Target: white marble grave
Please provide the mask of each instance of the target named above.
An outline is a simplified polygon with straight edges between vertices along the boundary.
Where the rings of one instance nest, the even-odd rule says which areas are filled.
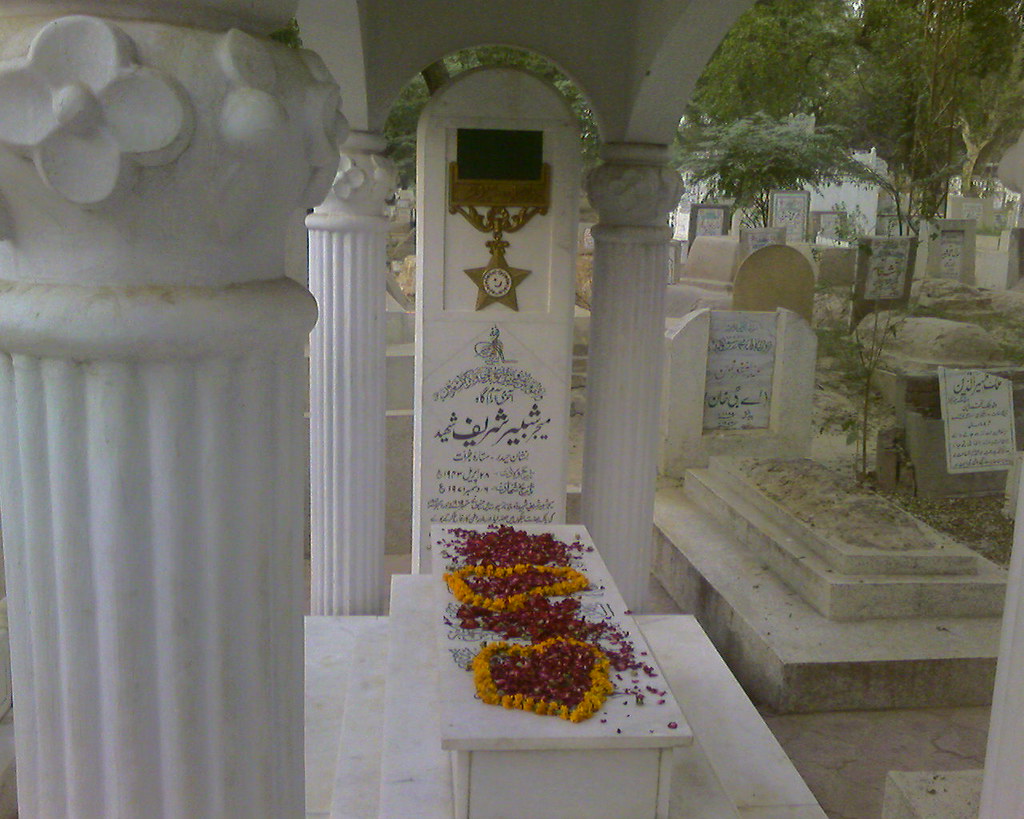
[[[579,723],[484,704],[475,695],[473,676],[464,666],[493,635],[485,630],[468,631],[454,624],[459,606],[437,574],[436,586],[441,746],[452,753],[455,816],[459,819],[495,819],[508,815],[569,819],[578,816],[579,802],[586,799],[588,819],[616,819],[647,816],[667,817],[674,749],[692,744],[692,733],[648,646],[584,527],[534,525],[517,527],[535,535],[548,531],[564,542],[578,541],[591,548],[570,564],[590,579],[590,588],[578,594],[586,612],[615,623],[633,644],[637,659],[651,663],[654,675],[611,672],[617,689],[594,716]],[[430,528],[434,555],[440,557],[444,543],[453,540],[448,528],[434,525]],[[647,694],[641,703],[623,689],[633,687]],[[445,560],[444,567],[450,569],[455,561]]]
[[[975,259],[977,222],[973,219],[937,219],[921,227],[919,235],[921,246],[918,252],[916,275],[934,278],[946,278],[973,285],[975,281]]]
[[[662,474],[681,477],[687,468],[707,466],[710,455],[744,455],[754,457],[802,457],[808,453],[811,439],[811,401],[813,392],[816,337],[806,321],[792,311],[779,309],[773,313],[701,309],[670,325],[666,332],[665,387],[662,406],[662,446],[659,466]]]
[[[577,126],[562,97],[549,85],[531,75],[512,69],[488,69],[465,73],[432,98],[421,118],[418,143],[418,305],[415,379],[413,517],[414,567],[423,572],[430,568],[427,532],[430,523],[527,522],[553,523],[564,520],[568,441],[567,437],[579,179]],[[542,158],[550,174],[550,205],[514,232],[505,232],[507,271],[488,259],[490,234],[476,230],[462,214],[450,211],[447,195],[450,163],[457,162],[460,130],[529,131],[542,134]]]

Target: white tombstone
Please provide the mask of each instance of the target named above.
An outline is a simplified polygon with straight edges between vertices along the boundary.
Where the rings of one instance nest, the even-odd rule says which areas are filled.
[[[787,243],[796,243],[806,241],[809,223],[810,195],[809,191],[777,191],[770,191],[769,227],[785,227]]]
[[[946,471],[951,474],[997,471],[1006,471],[1012,467],[1016,457],[1016,448],[1012,381],[982,370],[948,368],[940,366],[938,370],[940,389],[940,398],[945,437]]]
[[[953,279],[965,284],[975,285],[975,258],[977,225],[974,219],[936,219],[930,223],[922,224],[919,236],[922,247],[918,251],[916,276],[922,277]]]
[[[421,118],[418,137],[417,334],[414,410],[413,570],[430,572],[428,528],[431,523],[562,523],[564,519],[579,168],[578,130],[572,113],[554,87],[525,72],[505,68],[468,71],[431,99]],[[538,209],[522,227],[507,229],[500,238],[473,226],[469,219],[502,215],[487,206],[456,205],[465,196],[489,203],[506,194],[520,202],[524,189],[535,192],[538,173],[550,181],[549,206]],[[507,184],[496,194],[492,179],[513,180],[512,195]],[[512,205],[507,209],[514,220],[523,209]]]
[[[660,465],[662,474],[681,478],[687,469],[706,466],[711,455],[729,455],[757,457],[805,457],[810,449],[816,337],[807,322],[794,312],[780,308],[774,312],[697,310],[667,328],[662,415],[662,447]]]

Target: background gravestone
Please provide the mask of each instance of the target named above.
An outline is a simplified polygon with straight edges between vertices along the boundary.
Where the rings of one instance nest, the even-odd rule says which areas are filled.
[[[430,571],[429,523],[564,523],[568,442],[568,420],[579,180],[577,128],[573,114],[555,89],[532,75],[509,68],[488,68],[464,73],[431,98],[421,117],[418,135],[418,293],[414,423],[413,537],[414,571]],[[467,201],[480,201],[475,217],[501,218],[499,200],[505,198],[514,216],[524,200],[536,202],[533,215],[521,229],[507,230],[497,240],[487,225],[474,225]],[[548,207],[541,208],[544,179],[549,181]]]
[[[810,195],[808,191],[777,191],[770,191],[769,227],[781,227],[786,229],[786,240],[789,244],[807,241],[809,222]]]
[[[841,214],[837,211],[810,211],[810,240],[815,241],[825,240],[834,241],[838,240],[841,226]]]
[[[669,325],[666,331],[666,353],[661,427],[662,443],[659,468],[664,475],[682,477],[687,469],[707,466],[711,455],[730,455],[740,457],[804,457],[809,453],[812,431],[811,418],[817,338],[807,322],[791,311],[782,309],[767,313],[700,309]]]
[[[938,219],[921,226],[919,238],[922,246],[918,249],[917,273],[919,277],[952,279],[972,286],[975,282],[976,222],[972,219]]]
[[[717,204],[696,204],[691,206],[689,218],[688,233],[688,247],[692,248],[695,238],[706,236],[724,236],[729,234],[731,215],[731,210],[729,206]]]
[[[856,327],[864,316],[873,311],[903,308],[909,301],[914,269],[917,240],[910,237],[865,237],[858,241],[857,262],[851,311],[851,329]]]
[[[735,276],[733,290],[733,308],[737,310],[760,311],[772,311],[780,307],[791,310],[810,322],[812,318],[815,277],[812,265],[802,253],[788,246],[769,245],[755,252],[741,262]]]
[[[739,249],[741,259],[745,258],[755,251],[770,245],[786,245],[786,228],[768,228],[741,228],[739,232]]]

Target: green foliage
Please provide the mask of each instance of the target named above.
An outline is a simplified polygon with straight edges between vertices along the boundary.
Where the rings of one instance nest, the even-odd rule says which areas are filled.
[[[688,118],[698,123],[722,124],[760,112],[779,118],[794,113],[814,113],[820,118],[830,106],[829,100],[837,79],[852,70],[853,51],[851,46],[855,22],[852,7],[844,0],[762,0],[741,15],[719,47],[697,83]]]
[[[564,97],[576,116],[581,131],[581,149],[584,165],[588,167],[597,163],[598,131],[587,101],[574,83],[552,63],[544,57],[518,49],[500,46],[485,46],[468,49],[446,56],[441,63],[431,66],[431,78],[455,76],[465,71],[484,66],[513,66],[530,72],[550,82]],[[415,147],[417,122],[431,92],[422,74],[407,84],[392,107],[384,128],[384,134],[389,146],[389,155],[396,164],[401,186],[411,186],[415,180]]]
[[[751,224],[767,224],[770,191],[774,189],[795,189],[848,179],[876,180],[874,173],[855,160],[838,132],[830,128],[810,130],[799,122],[775,119],[762,112],[725,124],[692,129],[677,145],[677,166],[689,173],[695,182],[711,186],[715,196],[735,199],[735,207],[751,209],[754,215]]]
[[[285,27],[269,34],[270,39],[274,40],[286,46],[293,48],[302,48],[302,43],[297,20],[293,17]]]

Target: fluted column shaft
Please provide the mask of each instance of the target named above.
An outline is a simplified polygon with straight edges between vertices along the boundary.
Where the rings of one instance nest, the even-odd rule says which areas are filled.
[[[383,569],[385,506],[386,335],[385,331],[386,245],[387,220],[382,214],[384,199],[392,189],[394,176],[391,163],[380,155],[384,140],[368,134],[353,133],[343,151],[338,177],[327,200],[308,217],[310,287],[320,306],[320,319],[310,338],[311,611],[317,615],[382,614],[386,597]]]
[[[1021,775],[1021,760],[1024,756],[1024,499],[1018,491],[1013,547],[1007,582],[1007,588],[987,748],[979,819],[999,819],[1024,815],[1024,779]]]
[[[587,402],[582,485],[582,517],[628,605],[640,610],[645,600],[650,572],[664,328],[664,303],[671,234],[666,218],[680,197],[679,175],[665,165],[666,151],[658,145],[608,145],[601,152],[605,161],[588,178],[588,194],[601,219],[592,232],[595,241],[587,387]]]
[[[24,55],[0,62],[0,214],[13,229],[0,237],[0,480],[9,597],[19,808],[21,819],[299,819],[303,816],[302,451],[303,345],[315,319],[315,304],[305,289],[283,277],[284,229],[290,214],[321,200],[336,170],[337,90],[315,57],[246,34],[176,27],[173,15],[156,23],[86,17],[4,19],[1,31],[17,33]]]

